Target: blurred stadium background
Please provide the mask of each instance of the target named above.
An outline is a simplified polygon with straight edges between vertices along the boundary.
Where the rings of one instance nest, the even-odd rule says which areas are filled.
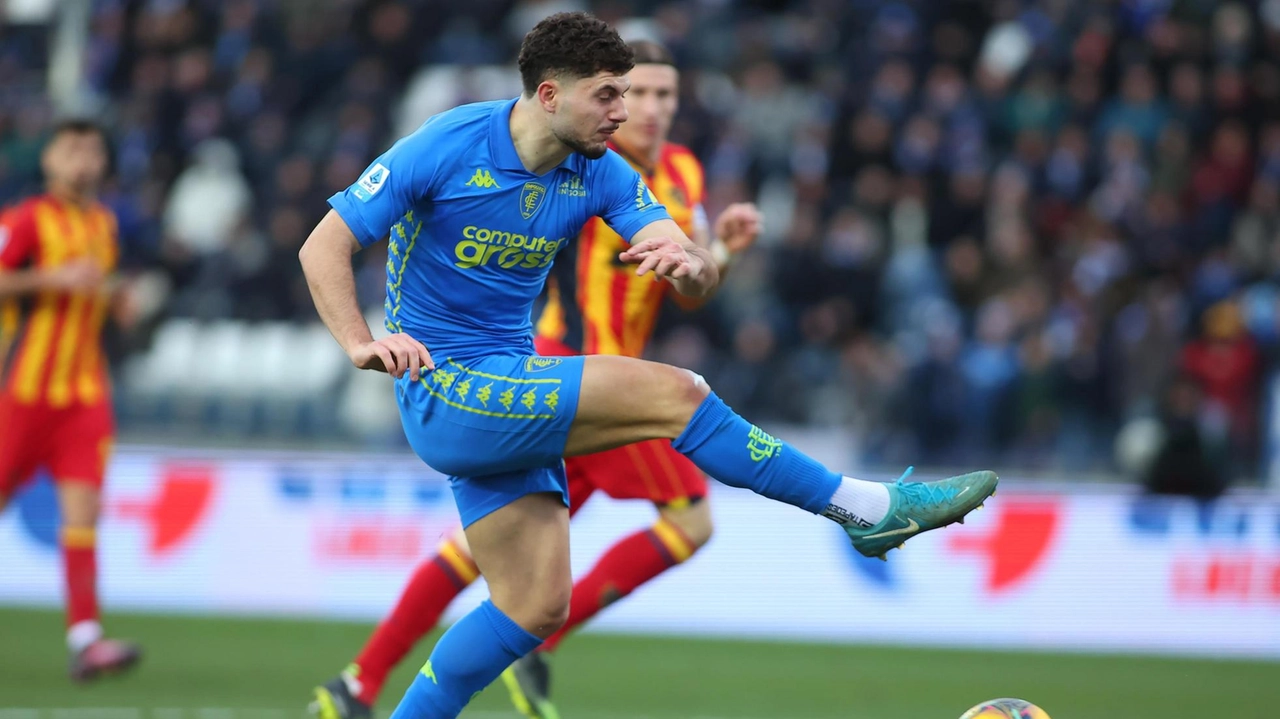
[[[409,454],[384,376],[353,371],[316,318],[295,255],[330,195],[349,184],[381,149],[434,113],[463,102],[515,95],[514,50],[533,23],[558,9],[591,9],[625,33],[666,42],[682,63],[682,108],[673,135],[706,163],[711,213],[736,200],[756,200],[766,215],[766,232],[709,308],[663,321],[653,356],[701,372],[732,406],[836,467],[886,480],[913,463],[927,476],[980,466],[998,469],[1008,488],[968,525],[918,539],[886,564],[854,558],[837,531],[724,488],[716,492],[717,536],[701,555],[616,607],[559,653],[557,695],[567,718],[946,719],[991,696],[1023,695],[1059,718],[1272,716],[1280,702],[1280,405],[1280,287],[1280,0],[631,1],[423,0],[8,0],[0,20],[0,203],[39,190],[38,150],[53,119],[82,114],[104,122],[114,143],[113,175],[103,199],[119,214],[128,293],[109,334],[121,445],[110,470],[102,534],[102,586],[109,630],[143,639],[149,656],[137,675],[83,689],[65,683],[52,488],[33,484],[0,520],[0,717],[296,718],[312,686],[345,665],[412,568],[454,521],[447,485]],[[584,568],[621,531],[648,521],[649,508],[594,500],[574,528],[575,567]],[[378,246],[357,257],[361,298],[378,326],[386,252]],[[507,715],[504,698],[490,690],[468,716]],[[388,686],[392,701],[429,650],[428,641]],[[450,617],[483,598],[473,587]]]

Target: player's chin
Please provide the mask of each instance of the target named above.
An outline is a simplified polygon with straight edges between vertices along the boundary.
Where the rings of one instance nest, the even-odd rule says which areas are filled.
[[[591,142],[584,143],[579,151],[582,155],[589,159],[594,160],[599,159],[604,156],[608,148],[606,143],[602,142]]]

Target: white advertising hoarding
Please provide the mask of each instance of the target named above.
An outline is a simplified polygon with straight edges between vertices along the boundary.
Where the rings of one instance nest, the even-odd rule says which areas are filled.
[[[1280,657],[1280,500],[1241,496],[1210,504],[1141,498],[1125,492],[1044,491],[1009,480],[987,507],[964,524],[918,537],[884,562],[857,557],[834,524],[742,491],[715,486],[712,497],[717,534],[696,557],[604,612],[592,626],[628,631],[969,646],[995,646]],[[120,453],[111,466],[100,540],[102,601],[116,609],[378,618],[390,605],[413,567],[453,527],[456,515],[446,481],[410,456],[306,455],[195,456],[133,450]],[[52,488],[44,481],[28,487],[0,519],[0,602],[56,606],[62,595]],[[578,514],[573,527],[574,572],[584,572],[609,543],[652,522],[652,507],[596,497]],[[448,615],[454,618],[484,597],[483,583],[465,593]]]

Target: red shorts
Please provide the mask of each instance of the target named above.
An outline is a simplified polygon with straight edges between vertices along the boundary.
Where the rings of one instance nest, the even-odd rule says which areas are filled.
[[[706,497],[707,489],[706,477],[692,462],[672,448],[669,440],[661,439],[632,444],[598,453],[565,459],[571,513],[576,512],[596,489],[615,499],[644,499],[660,505],[679,505]]]
[[[571,513],[576,512],[597,489],[614,499],[640,499],[663,505],[678,505],[704,498],[708,490],[705,475],[688,459],[673,449],[669,440],[661,439],[642,442],[588,455],[565,459]],[[546,356],[563,356],[578,354],[559,342],[538,336],[535,341],[537,353]]]
[[[106,403],[54,409],[41,405],[18,404],[12,397],[0,394],[0,495],[10,496],[40,468],[46,469],[56,481],[82,481],[101,487],[114,433],[114,424],[110,405]]]

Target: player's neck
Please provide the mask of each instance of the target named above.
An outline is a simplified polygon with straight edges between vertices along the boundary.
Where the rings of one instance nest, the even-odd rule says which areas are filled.
[[[554,136],[545,120],[523,96],[515,105],[510,116],[509,127],[516,152],[526,170],[536,175],[542,175],[558,165],[571,154],[572,150]]]
[[[76,205],[85,205],[91,202],[93,198],[89,193],[81,192],[64,183],[52,182],[47,183],[46,190],[47,194],[64,203]]]

